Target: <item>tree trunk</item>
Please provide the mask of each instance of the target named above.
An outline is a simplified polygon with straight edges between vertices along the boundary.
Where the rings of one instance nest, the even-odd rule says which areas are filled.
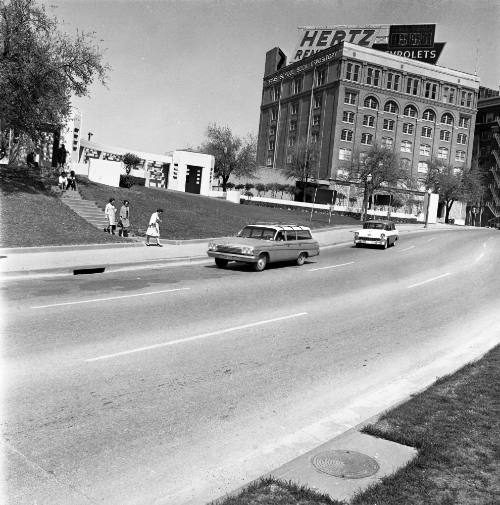
[[[445,223],[448,224],[449,222],[449,214],[451,210],[451,208],[454,202],[454,200],[447,200],[445,203]]]

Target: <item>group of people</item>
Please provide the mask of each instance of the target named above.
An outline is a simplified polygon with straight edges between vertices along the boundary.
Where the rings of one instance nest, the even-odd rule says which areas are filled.
[[[62,192],[63,191],[70,189],[76,191],[76,177],[75,173],[72,169],[68,175],[65,171],[61,172],[59,176],[58,185]]]
[[[130,226],[130,203],[128,200],[124,200],[119,213],[118,222],[117,219],[117,209],[115,206],[115,198],[110,198],[105,208],[105,213],[107,221],[107,226],[104,231],[115,236],[117,227],[119,236],[128,237]],[[146,246],[156,245],[162,247],[160,240],[160,225],[163,212],[163,208],[158,208],[151,216],[146,233]],[[155,239],[156,243],[152,244],[150,239]]]
[[[115,206],[115,198],[110,198],[108,203],[105,208],[105,213],[108,224],[104,231],[114,235],[118,226],[118,236],[128,237],[130,226],[130,204],[128,200],[124,200],[120,209],[118,222],[116,217],[117,209]]]

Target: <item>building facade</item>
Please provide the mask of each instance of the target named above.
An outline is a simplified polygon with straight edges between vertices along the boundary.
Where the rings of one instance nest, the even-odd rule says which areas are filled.
[[[287,66],[283,51],[278,48],[271,49],[266,56],[259,127],[257,160],[259,164],[279,170],[291,162],[293,149],[298,141],[317,144],[319,159],[315,168],[317,180],[345,180],[348,166],[372,146],[376,144],[392,149],[398,153],[402,165],[415,180],[425,178],[430,159],[434,157],[460,170],[470,167],[479,84],[479,78],[473,75],[344,42]]]
[[[492,225],[500,226],[500,97],[498,91],[485,88],[481,88],[477,106],[477,116],[474,141],[474,155],[486,179],[488,190],[485,195],[484,209],[482,205],[472,210],[474,214],[469,217],[471,224],[479,224],[483,226]]]

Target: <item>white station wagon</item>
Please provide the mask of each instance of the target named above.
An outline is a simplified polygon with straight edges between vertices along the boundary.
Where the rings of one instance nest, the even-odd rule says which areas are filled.
[[[360,247],[362,245],[375,245],[383,247],[385,249],[390,246],[395,244],[399,237],[399,233],[395,226],[394,222],[386,220],[371,220],[363,223],[362,229],[354,233],[354,243],[356,247]]]
[[[293,261],[298,265],[302,265],[308,257],[319,255],[319,243],[313,239],[309,228],[304,226],[287,224],[258,223],[246,226],[234,237],[230,237],[213,240],[209,243],[207,254],[215,259],[216,265],[220,268],[226,267],[229,261],[252,263],[255,271],[263,271],[268,263],[275,262]]]

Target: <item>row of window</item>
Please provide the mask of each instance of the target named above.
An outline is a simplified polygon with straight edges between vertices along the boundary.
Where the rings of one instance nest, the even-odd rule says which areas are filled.
[[[473,92],[462,90],[458,94],[458,90],[454,87],[449,85],[442,85],[441,99],[438,94],[439,88],[438,82],[428,81],[422,82],[421,78],[408,76],[405,81],[403,75],[396,72],[388,71],[386,77],[385,84],[385,88],[389,90],[404,92],[415,96],[422,94],[423,97],[434,100],[440,100],[446,103],[458,103],[462,106],[468,107],[472,107],[474,96]],[[368,66],[365,75],[365,84],[378,87],[382,87],[382,72],[379,68]],[[348,62],[345,68],[345,79],[354,82],[361,82],[361,65],[356,63]]]
[[[363,105],[365,108],[369,108],[375,110],[379,110],[379,104],[377,99],[373,96],[369,96],[364,99]],[[398,105],[393,101],[389,100],[384,105],[383,112],[398,113],[399,111]],[[357,93],[346,91],[344,98],[344,104],[356,105]],[[408,105],[404,108],[403,115],[409,117],[416,117],[419,115],[416,107],[412,105]],[[436,113],[431,109],[426,109],[422,115],[422,120],[432,121],[436,121]],[[448,113],[444,113],[441,117],[441,123],[453,125],[454,121],[452,114]],[[459,121],[459,127],[468,128],[470,123],[470,117],[460,116]]]
[[[341,140],[352,141],[353,130],[347,129],[341,129]],[[390,131],[394,131],[395,124],[395,120],[384,119],[383,124],[383,130]],[[451,139],[451,131],[447,130],[441,130],[439,133],[439,137],[441,141],[449,142]],[[413,134],[415,125],[411,123],[404,123],[402,128],[403,134]],[[375,116],[364,116],[363,121],[363,126],[370,127],[374,127]],[[425,126],[421,130],[421,136],[427,138],[432,138],[432,128]],[[457,136],[457,144],[461,144],[465,145],[467,142],[467,135],[463,133],[459,133]]]
[[[352,149],[343,147],[339,149],[339,160],[351,161],[352,157]],[[449,159],[449,148],[440,147],[438,151],[438,158],[443,159]],[[431,146],[427,145],[421,145],[419,149],[419,154],[422,156],[430,156],[431,150]],[[455,161],[461,162],[465,162],[466,158],[466,152],[462,150],[457,150],[455,153]],[[411,152],[411,142],[403,141],[401,145],[401,152]],[[393,139],[387,138],[382,138],[382,145],[388,148],[391,148],[393,144]],[[371,145],[371,138],[369,143],[365,142],[365,145]]]

